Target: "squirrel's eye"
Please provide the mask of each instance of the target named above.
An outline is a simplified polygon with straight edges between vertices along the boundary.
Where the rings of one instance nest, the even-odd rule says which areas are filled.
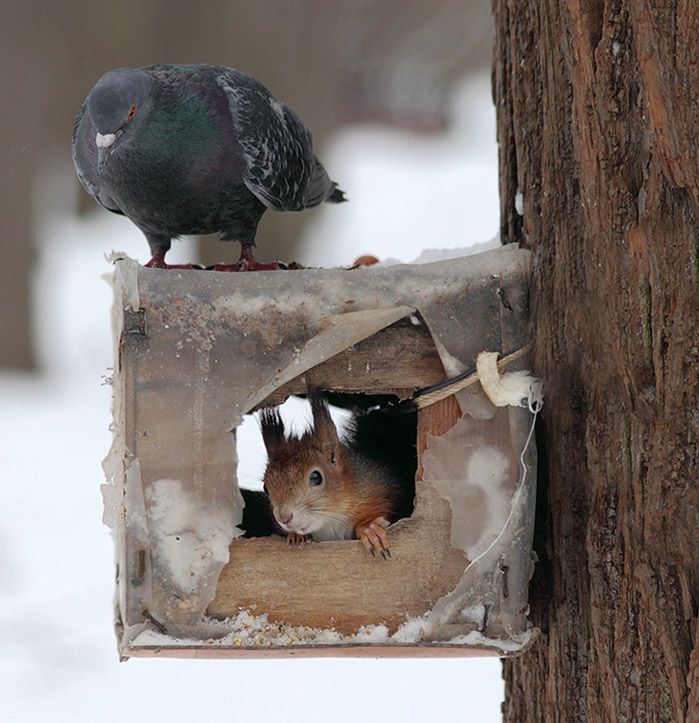
[[[318,470],[313,470],[309,475],[308,481],[310,486],[320,486],[323,482],[323,477],[322,473]]]
[[[266,484],[263,485],[263,490],[264,494],[268,496],[268,489]]]
[[[130,109],[127,116],[127,120],[129,121],[133,119],[137,112],[137,109],[135,105],[130,107]]]

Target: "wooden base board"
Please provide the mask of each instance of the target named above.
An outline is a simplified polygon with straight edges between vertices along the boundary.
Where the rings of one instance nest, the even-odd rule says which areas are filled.
[[[235,540],[230,547],[230,560],[220,574],[215,597],[206,614],[216,618],[235,617],[241,608],[254,608],[255,615],[266,614],[271,621],[317,628],[332,628],[344,634],[354,634],[360,626],[386,624],[392,634],[406,619],[427,613],[439,598],[451,591],[459,581],[468,562],[464,553],[450,546],[451,512],[448,503],[440,498],[429,485],[418,483],[415,510],[410,518],[399,521],[389,529],[391,559],[372,558],[358,540],[311,543],[299,548],[290,546],[280,537]]]
[[[496,649],[437,644],[406,644],[404,645],[339,645],[317,646],[290,646],[282,648],[246,648],[215,646],[203,647],[171,646],[166,647],[148,646],[130,648],[122,653],[123,658],[146,658],[225,659],[334,658],[391,658],[395,659],[414,658],[438,658],[507,657],[507,655]]]

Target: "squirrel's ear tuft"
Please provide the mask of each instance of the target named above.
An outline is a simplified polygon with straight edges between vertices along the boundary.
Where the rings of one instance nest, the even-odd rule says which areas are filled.
[[[275,451],[283,447],[285,443],[285,430],[283,421],[278,408],[267,408],[262,410],[259,416],[259,422],[265,447],[267,451],[268,456],[271,457]]]
[[[340,442],[336,427],[330,415],[328,403],[318,390],[314,389],[309,389],[308,396],[312,411],[313,419],[314,436],[321,447],[328,455],[328,462],[333,465],[340,465]]]

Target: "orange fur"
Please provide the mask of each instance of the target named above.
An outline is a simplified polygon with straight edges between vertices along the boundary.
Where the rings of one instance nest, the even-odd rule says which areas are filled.
[[[365,456],[361,452],[340,440],[324,399],[316,392],[309,393],[313,414],[313,429],[308,430],[300,437],[286,436],[281,418],[276,410],[265,410],[261,416],[261,427],[268,455],[268,461],[263,480],[277,521],[290,535],[311,534],[317,539],[345,539],[355,535],[367,544],[361,533],[362,527],[370,525],[379,518],[392,522],[396,521],[403,491],[395,475],[385,466]],[[316,486],[310,483],[310,476],[315,470],[322,475],[322,483]]]

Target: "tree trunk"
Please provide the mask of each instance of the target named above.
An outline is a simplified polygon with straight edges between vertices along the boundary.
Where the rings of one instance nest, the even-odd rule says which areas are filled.
[[[504,664],[507,693],[504,709],[506,721],[699,721],[699,644],[697,640],[699,468],[699,4],[694,0],[494,0],[496,35],[494,82],[500,149],[501,232],[503,239],[533,249],[535,256],[532,305],[537,373],[545,380],[547,392],[539,438],[542,474],[535,545],[540,559],[532,586],[532,616],[544,633],[529,653]]]

